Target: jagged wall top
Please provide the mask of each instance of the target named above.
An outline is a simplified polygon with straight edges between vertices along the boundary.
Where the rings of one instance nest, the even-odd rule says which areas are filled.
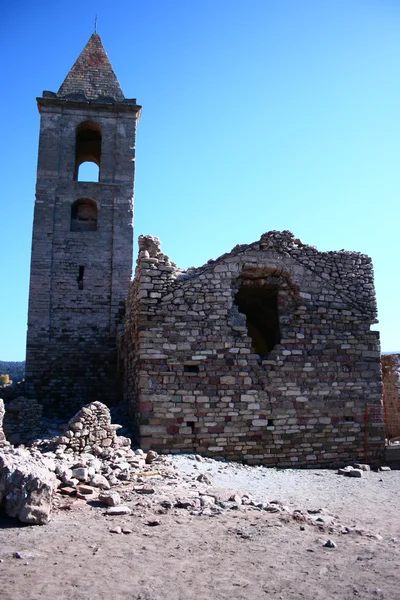
[[[369,319],[371,323],[376,321],[377,311],[371,258],[358,252],[341,250],[337,251],[319,251],[316,247],[305,244],[291,232],[287,230],[281,231],[273,230],[262,234],[259,240],[250,244],[237,245],[228,253],[224,254],[200,267],[191,267],[186,270],[181,270],[172,262],[168,256],[161,252],[161,244],[159,239],[152,236],[140,236],[138,264],[139,269],[142,260],[150,259],[152,263],[161,263],[165,265],[175,267],[171,273],[171,278],[180,279],[195,278],[206,271],[211,270],[221,263],[237,256],[242,262],[246,262],[246,255],[261,252],[265,254],[275,254],[283,262],[288,259],[294,261],[314,274],[318,278],[322,280],[324,287],[328,287],[339,299],[347,303],[350,307]]]

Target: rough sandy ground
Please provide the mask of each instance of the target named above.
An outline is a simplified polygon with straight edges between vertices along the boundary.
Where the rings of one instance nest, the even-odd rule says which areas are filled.
[[[95,502],[90,505],[82,501],[71,510],[56,510],[52,520],[47,526],[23,526],[3,516],[0,520],[0,599],[5,600],[74,600],[133,599],[137,600],[186,599],[262,599],[299,600],[329,599],[400,600],[400,471],[366,474],[360,479],[343,477],[332,471],[282,471],[220,463],[213,461],[198,462],[184,457],[176,457],[172,460],[180,475],[175,477],[157,476],[149,479],[157,492],[150,497],[139,496],[130,491],[131,484],[122,486],[125,500],[133,509],[133,515],[105,516],[105,507]],[[274,513],[247,507],[229,510],[218,516],[198,516],[185,509],[162,509],[156,499],[170,495],[188,496],[200,487],[196,479],[199,473],[206,473],[214,484],[204,489],[228,488],[250,493],[255,500],[262,502],[278,500],[290,510]],[[111,534],[110,529],[117,526],[131,529],[129,534]],[[328,538],[336,543],[336,548],[323,547]],[[321,508],[323,512],[308,516],[308,512]],[[160,525],[148,525],[156,520]]]

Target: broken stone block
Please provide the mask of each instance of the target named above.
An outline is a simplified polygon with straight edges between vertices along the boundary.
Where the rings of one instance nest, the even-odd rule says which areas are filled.
[[[347,476],[352,477],[361,478],[363,475],[363,471],[360,469],[350,469],[346,474]]]
[[[52,499],[55,493],[57,482],[55,474],[49,471],[39,457],[33,458],[28,451],[21,449],[5,449],[0,455],[0,504],[4,505],[7,515],[17,518],[23,522],[31,524],[46,524],[50,518]]]
[[[366,472],[371,470],[371,469],[370,465],[366,464],[362,464],[356,463],[355,465],[354,463],[354,468],[359,469]]]
[[[60,488],[59,492],[63,495],[71,496],[76,495],[76,489],[68,486],[66,487]]]
[[[80,481],[84,481],[84,482],[88,481],[89,475],[88,469],[85,467],[79,467],[72,469],[72,476]]]
[[[111,507],[107,509],[106,514],[109,515],[121,515],[130,514],[133,512],[132,511],[128,506],[124,505],[118,505],[120,506]]]
[[[105,504],[111,507],[115,507],[120,505],[121,503],[121,499],[119,493],[115,492],[101,492],[98,497],[98,500],[104,504]]]
[[[76,491],[85,496],[87,496],[91,495],[95,492],[94,488],[88,485],[79,485]]]

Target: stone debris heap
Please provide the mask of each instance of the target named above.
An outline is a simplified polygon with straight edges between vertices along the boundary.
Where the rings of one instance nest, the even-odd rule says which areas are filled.
[[[8,445],[8,443],[5,436],[3,426],[3,420],[5,412],[4,403],[2,399],[0,399],[0,447],[7,445]]]
[[[68,428],[58,441],[59,448],[66,451],[79,452],[88,452],[99,456],[105,448],[118,448],[122,446],[130,446],[130,439],[116,435],[116,431],[123,426],[111,423],[111,416],[108,407],[100,402],[97,401],[86,405],[69,421]]]
[[[18,517],[21,521],[32,524],[44,524],[49,520],[57,488],[62,495],[75,495],[89,500],[95,497],[94,490],[109,490],[111,486],[130,478],[130,463],[145,462],[142,451],[137,457],[130,447],[131,442],[128,438],[116,436],[116,432],[121,426],[112,424],[109,409],[98,401],[85,406],[71,419],[64,435],[48,440],[36,439],[29,448],[15,448],[7,442],[1,428],[4,406],[1,400],[0,405],[0,445],[2,438],[4,447],[0,456],[0,501],[9,516]]]
[[[144,519],[149,526],[161,525],[163,514],[171,513],[176,514],[183,510],[194,516],[212,517],[231,511],[249,510],[276,513],[276,517],[287,522],[293,520],[318,526],[335,526],[341,531],[341,523],[334,523],[334,518],[320,509],[310,511],[294,509],[277,500],[255,499],[250,494],[216,486],[208,473],[197,471],[197,465],[205,463],[203,471],[217,465],[218,472],[234,470],[239,476],[238,483],[240,488],[240,472],[246,469],[261,468],[221,462],[195,455],[189,455],[193,463],[193,469],[185,469],[179,457],[161,456],[150,449],[146,454],[140,449],[132,450],[129,439],[116,437],[115,432],[119,426],[112,425],[109,410],[102,404],[95,402],[85,407],[70,421],[67,431],[80,432],[80,436],[65,436],[36,440],[29,448],[4,447],[0,453],[0,503],[9,515],[29,524],[46,524],[50,518],[53,510],[82,510],[101,511],[104,517],[110,519],[110,533],[132,533],[128,523],[121,521],[121,526],[112,519],[132,515]],[[355,464],[355,468],[348,467],[345,474],[362,473],[369,466]],[[79,423],[83,426],[71,431],[71,426]],[[84,433],[91,422],[94,429]],[[79,444],[74,445],[70,440],[78,440]],[[108,440],[105,446],[101,446],[102,440]]]

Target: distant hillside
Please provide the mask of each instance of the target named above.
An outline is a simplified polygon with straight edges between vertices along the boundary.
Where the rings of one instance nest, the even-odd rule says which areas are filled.
[[[13,382],[14,384],[18,382],[23,380],[25,376],[25,361],[19,361],[21,362],[13,361],[0,361],[0,374],[8,374]]]

